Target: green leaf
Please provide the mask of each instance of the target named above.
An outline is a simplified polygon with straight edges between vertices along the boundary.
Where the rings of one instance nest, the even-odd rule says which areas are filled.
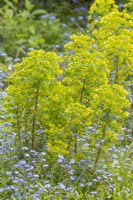
[[[12,19],[13,15],[13,10],[11,9],[7,9],[5,15],[6,18],[8,19]]]
[[[30,16],[30,12],[28,10],[24,10],[21,14],[22,18],[26,19]]]
[[[8,6],[14,10],[15,8],[12,2],[8,0],[5,0],[5,2]]]
[[[36,35],[31,36],[28,40],[29,44],[33,47],[37,46],[38,42],[38,36]]]
[[[38,10],[34,10],[32,13],[33,15],[46,14],[47,12],[45,10],[41,9],[36,9]]]
[[[25,5],[26,9],[31,11],[34,7],[34,4],[31,4],[29,0],[25,0]]]
[[[46,195],[48,196],[43,196],[43,200],[47,200],[51,198],[51,195]]]
[[[31,25],[30,24],[29,29],[30,33],[34,35],[35,33],[35,26]]]

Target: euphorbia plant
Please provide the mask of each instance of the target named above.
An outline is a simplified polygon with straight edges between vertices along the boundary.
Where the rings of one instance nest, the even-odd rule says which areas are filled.
[[[32,144],[32,148],[35,149],[35,137],[36,127],[41,125],[40,121],[43,114],[43,107],[47,106],[44,102],[42,107],[42,102],[47,100],[47,97],[56,86],[57,81],[58,83],[57,77],[62,74],[62,70],[60,68],[59,63],[61,62],[61,58],[54,53],[47,53],[40,51],[34,51],[28,54],[30,55],[26,58],[24,58],[22,62],[14,66],[14,72],[10,78],[10,85],[7,89],[8,95],[7,100],[8,108],[12,114],[15,114],[11,120],[14,125],[14,127],[17,131],[19,135],[19,141],[21,141],[21,132],[27,130],[31,132]],[[44,111],[45,113],[45,108]]]
[[[68,66],[66,70],[66,77],[64,81],[67,86],[72,88],[73,94],[73,98],[81,104],[86,106],[86,107],[91,109],[91,118],[90,116],[92,126],[96,128],[97,127],[98,134],[93,139],[105,140],[105,144],[104,147],[107,148],[110,142],[117,140],[116,134],[122,132],[122,125],[124,121],[125,117],[128,117],[128,113],[123,110],[129,107],[129,103],[127,99],[127,94],[128,94],[120,84],[113,84],[110,80],[111,65],[106,54],[106,57],[103,52],[100,52],[98,46],[94,48],[93,45],[94,42],[97,43],[94,39],[86,35],[82,35],[78,36],[71,36],[72,41],[65,47],[71,52],[66,59],[68,62]],[[100,146],[96,154],[96,159],[94,163],[94,169],[98,161],[100,152],[102,148]],[[81,136],[81,130],[79,135]],[[87,121],[89,119],[86,117]]]
[[[98,49],[108,60],[108,67],[110,71],[109,82],[111,85],[116,84],[122,85],[128,90],[130,95],[128,97],[131,103],[130,116],[128,120],[128,129],[132,129],[132,102],[133,102],[132,96],[133,64],[133,29],[132,16],[132,12],[127,12],[127,6],[124,7],[126,8],[121,11],[116,10],[109,13],[105,16],[100,18],[98,23],[99,25],[99,29],[93,31],[92,35],[95,39],[95,50]]]

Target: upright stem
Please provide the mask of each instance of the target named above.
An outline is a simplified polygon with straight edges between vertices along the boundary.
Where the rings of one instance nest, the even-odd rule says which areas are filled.
[[[80,98],[80,103],[82,103],[83,95],[85,87],[85,79],[84,79],[81,91]],[[75,156],[77,153],[77,148],[78,144],[77,139],[77,135],[75,136],[74,146],[74,150]],[[77,131],[75,133],[77,134]]]
[[[80,101],[82,104],[83,95],[85,87],[85,81],[84,79],[83,84],[81,91],[80,97]]]
[[[133,108],[133,100],[132,98],[131,107],[131,114],[132,116]],[[133,136],[133,126],[132,127],[131,126],[132,130],[131,132]],[[132,121],[133,121],[133,120],[132,119]]]
[[[119,72],[118,62],[119,60],[118,55],[116,59],[117,59],[116,62],[116,66],[117,64],[116,69],[114,81],[114,84],[116,84],[118,79],[118,70]]]
[[[77,134],[75,137],[74,150],[75,156],[77,153]]]
[[[116,84],[118,79],[118,71],[119,71],[118,67],[117,67],[115,75],[114,84]]]
[[[97,165],[99,158],[102,148],[102,141],[100,143],[100,144],[99,148],[98,148],[95,160],[94,165],[92,170],[92,174],[93,174]],[[103,140],[105,136],[106,132],[106,126],[105,126],[103,131],[101,141],[102,139]]]
[[[20,130],[20,126],[19,115],[18,117],[19,113],[18,108],[17,109],[17,124],[18,134],[18,138],[20,146],[21,148],[21,139]]]
[[[103,128],[102,137],[101,136],[100,146],[99,146],[97,151],[96,156],[94,163],[94,164],[92,171],[92,175],[94,173],[98,162],[99,158],[102,148],[102,140],[105,138],[107,125],[107,121],[106,120],[106,124]],[[105,118],[102,120],[104,120],[108,119],[108,123],[109,121],[109,113],[111,112],[108,111]]]
[[[38,82],[38,86],[36,90],[35,99],[35,103],[34,108],[35,114],[33,115],[32,128],[31,134],[32,136],[32,148],[34,151],[35,147],[35,133],[36,119],[36,112],[38,105],[39,90],[39,84]]]
[[[21,145],[21,141],[20,130],[20,125],[18,117],[17,118],[17,123],[18,135],[19,142]]]

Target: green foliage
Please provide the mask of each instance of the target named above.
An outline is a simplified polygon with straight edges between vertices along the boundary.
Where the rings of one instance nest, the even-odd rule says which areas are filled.
[[[125,5],[126,10],[132,14],[133,16],[133,1],[132,0],[128,0],[128,1]]]
[[[45,10],[41,9],[36,9],[34,8],[34,4],[31,4],[29,0],[28,0],[26,1],[25,2],[25,9],[22,10],[13,5],[10,1],[6,1],[6,5],[3,6],[0,10],[0,15],[1,19],[0,24],[0,32],[1,44],[2,50],[6,52],[6,53],[11,56],[16,54],[16,57],[20,56],[24,54],[24,51],[23,47],[24,45],[27,49],[31,47],[37,49],[43,48],[44,49],[50,49],[58,43],[59,41],[60,25],[59,20],[55,19],[51,22],[49,17],[45,19],[41,18],[40,19],[40,15],[44,14],[48,15]],[[52,23],[52,26],[49,24]]]

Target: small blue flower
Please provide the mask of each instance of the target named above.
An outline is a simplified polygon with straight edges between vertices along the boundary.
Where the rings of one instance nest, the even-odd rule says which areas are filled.
[[[58,49],[62,48],[60,46],[60,45],[59,46],[58,44],[54,46]]]
[[[79,21],[80,20],[83,20],[83,16],[78,16]]]
[[[47,150],[48,150],[48,146],[44,146],[44,149]]]
[[[70,163],[70,165],[75,163],[75,159],[71,159],[69,165]]]
[[[44,156],[46,155],[46,152],[41,152],[41,155]]]
[[[3,88],[4,85],[0,82],[0,88]]]
[[[19,171],[14,171],[15,174],[19,174]]]
[[[2,53],[1,52],[0,57],[6,57],[8,55],[6,53]]]
[[[71,17],[70,20],[71,21],[73,22],[77,20],[76,19],[75,17]]]
[[[44,168],[48,168],[50,166],[48,164],[44,164],[43,166]]]
[[[24,154],[25,157],[30,157],[30,155],[28,154]]]
[[[61,189],[65,190],[66,188],[66,186],[64,184],[60,183],[58,183],[58,187]]]
[[[63,57],[63,53],[61,52],[60,52],[57,54],[61,57]],[[59,80],[61,80],[60,78]],[[60,77],[61,77],[61,76],[60,75]],[[59,77],[58,76],[58,78],[59,78]],[[62,80],[63,80],[63,79],[62,78]],[[63,134],[64,134],[64,133],[63,132]]]
[[[98,17],[97,16],[93,14],[92,17],[93,19],[97,19]]]
[[[123,9],[124,5],[123,4],[119,4],[119,8],[120,10]]]
[[[4,126],[8,127],[13,125],[12,124],[8,122],[6,122],[5,121]]]
[[[27,164],[25,160],[21,160],[21,162],[20,160],[18,164],[24,166]]]
[[[73,3],[77,3],[79,1],[75,0],[72,0]]]
[[[67,188],[66,187],[66,191],[71,192],[73,192],[73,188],[71,187]]]
[[[27,51],[31,51],[35,49],[31,47],[27,49],[29,50]]]
[[[20,48],[25,49],[26,47],[27,46],[24,45],[20,46]]]
[[[74,181],[78,178],[75,176],[70,176],[70,178],[73,182]]]
[[[75,8],[72,10],[77,11],[79,10],[79,8]]]
[[[4,188],[0,188],[0,193],[4,191]]]
[[[71,170],[67,173],[72,174],[76,171],[75,170]]]
[[[115,185],[114,184],[110,184],[110,188],[114,189],[115,187]]]
[[[79,28],[81,29],[79,30],[84,31],[84,28],[82,27]]]
[[[64,40],[64,42],[66,45],[69,41],[68,40]]]
[[[63,22],[62,27],[66,27],[68,25],[64,23]]]
[[[29,168],[28,167],[26,171],[30,171],[34,169],[34,168],[35,167],[31,166]]]
[[[46,159],[44,158],[39,159],[44,162],[46,162]]]
[[[49,17],[49,14],[44,14],[46,15],[42,15],[41,18],[41,19],[45,19]]]
[[[123,178],[119,176],[117,179],[117,180],[121,181],[122,179]]]
[[[80,7],[80,10],[83,11],[87,11],[87,8],[83,7]]]
[[[34,179],[35,178],[39,178],[39,175],[37,174],[33,174]]]
[[[13,173],[11,172],[6,172],[6,175],[11,175]]]
[[[27,147],[22,147],[22,150],[27,151],[30,149]]]
[[[97,195],[97,192],[96,191],[92,191],[91,194],[93,195]]]
[[[48,189],[51,188],[51,184],[46,184],[44,187]]]
[[[64,36],[69,37],[72,35],[70,34],[66,32],[65,31]]]
[[[44,133],[44,129],[42,129],[37,132],[41,133]]]
[[[29,172],[27,176],[30,178],[33,176],[32,172]]]
[[[96,45],[97,44],[91,44],[91,46],[93,49]]]
[[[18,62],[22,60],[20,58],[16,58],[15,57],[14,62]]]
[[[56,16],[51,16],[50,18],[51,20],[55,20],[56,18]]]
[[[77,135],[77,133],[73,133],[72,136],[72,137],[76,137]]]
[[[92,182],[88,182],[87,185],[91,187],[93,184]]]

